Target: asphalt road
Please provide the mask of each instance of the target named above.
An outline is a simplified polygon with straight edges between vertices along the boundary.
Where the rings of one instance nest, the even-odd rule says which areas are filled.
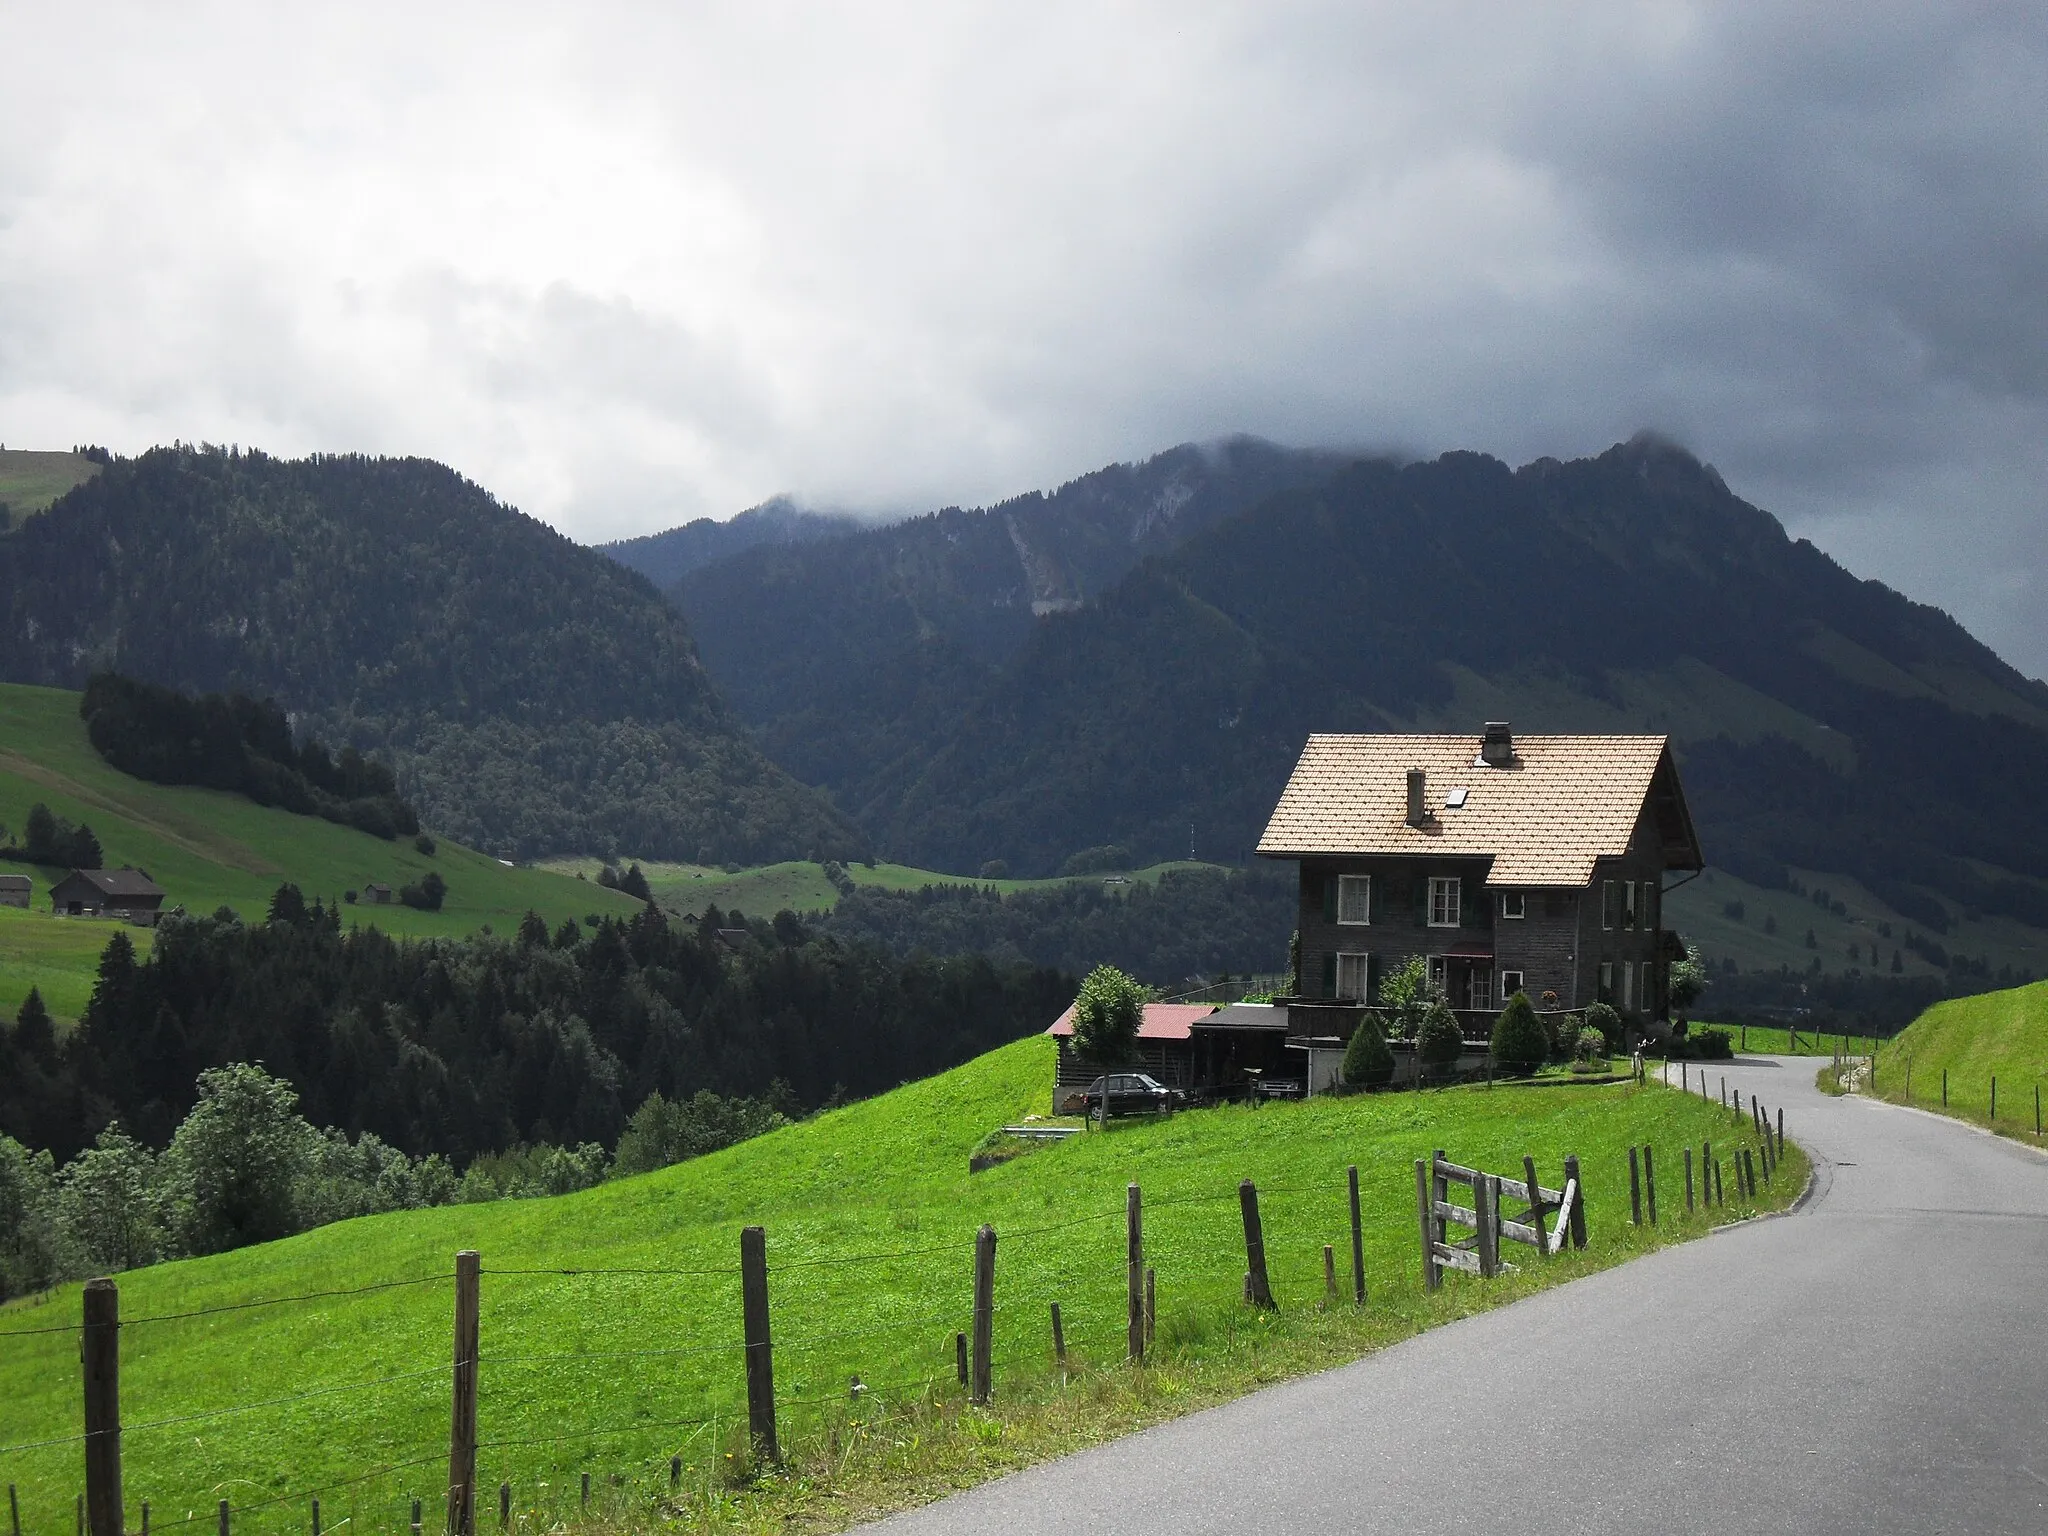
[[[1525,1532],[2043,1533],[2048,1520],[2048,1158],[1936,1117],[1862,1100],[1830,1100],[1813,1089],[1816,1061],[1750,1057],[1725,1069],[1731,1085],[1785,1107],[1787,1134],[1815,1157],[1816,1185],[1796,1214],[1745,1224],[1428,1333],[1356,1363],[1025,1471],[871,1527],[890,1536],[961,1532],[1191,1536],[1195,1533]]]

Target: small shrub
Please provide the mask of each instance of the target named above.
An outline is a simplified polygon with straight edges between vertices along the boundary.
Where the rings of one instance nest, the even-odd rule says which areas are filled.
[[[1598,1028],[1584,1027],[1579,1030],[1573,1053],[1575,1063],[1589,1066],[1605,1060],[1608,1054],[1606,1038]]]
[[[414,840],[414,846],[419,853],[425,856],[434,856],[437,851],[437,845],[434,838],[422,831]]]
[[[986,880],[999,880],[1008,878],[1010,872],[1007,862],[1001,859],[985,861],[980,867],[979,878]]]
[[[1394,1068],[1393,1056],[1384,1038],[1378,1018],[1369,1011],[1364,1013],[1345,1053],[1342,1066],[1344,1084],[1352,1087],[1373,1088],[1383,1086],[1391,1079]]]
[[[1595,1002],[1585,1010],[1585,1025],[1600,1032],[1604,1040],[1607,1054],[1621,1053],[1625,1046],[1623,1021],[1620,1014],[1610,1005],[1604,1002]]]
[[[406,884],[399,893],[400,901],[407,907],[427,911],[438,911],[442,908],[447,890],[446,884],[437,871],[429,871],[419,884]]]
[[[1430,1001],[1425,1009],[1417,1031],[1417,1049],[1420,1062],[1431,1075],[1443,1075],[1454,1069],[1463,1051],[1463,1037],[1456,1018],[1449,1006],[1440,999]]]
[[[1540,1067],[1549,1054],[1551,1046],[1549,1035],[1524,992],[1517,991],[1502,1010],[1492,1032],[1490,1046],[1492,1056],[1500,1067],[1513,1072],[1531,1073]]]
[[[344,902],[351,905],[357,904],[359,897],[359,892],[353,889],[344,890]]]
[[[1688,1053],[1694,1058],[1701,1060],[1732,1060],[1734,1053],[1731,1037],[1728,1031],[1717,1027],[1705,1026],[1695,1028],[1688,1033],[1687,1040]]]

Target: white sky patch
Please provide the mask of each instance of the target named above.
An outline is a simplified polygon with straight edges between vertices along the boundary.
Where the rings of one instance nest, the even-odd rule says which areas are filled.
[[[2048,20],[2029,8],[1624,4],[1556,8],[1376,4],[399,6],[337,9],[217,5],[13,7],[3,26],[18,68],[0,105],[0,441],[27,447],[95,440],[129,453],[170,438],[435,456],[575,536],[595,540],[731,512],[785,490],[816,504],[895,511],[987,501],[1189,439],[1247,430],[1287,442],[1576,456],[1653,426],[1715,461],[1734,487],[1866,573],[1949,608],[2029,673],[2048,673],[2041,443],[2048,442]]]

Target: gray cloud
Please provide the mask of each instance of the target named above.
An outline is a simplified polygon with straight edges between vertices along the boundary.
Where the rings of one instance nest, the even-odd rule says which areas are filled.
[[[0,441],[138,448],[173,437],[436,455],[580,538],[640,531],[788,492],[832,506],[896,508],[987,500],[1187,438],[1247,430],[1287,441],[1576,455],[1655,426],[1714,460],[1734,487],[1861,571],[1950,609],[2028,672],[2048,673],[2048,521],[2041,506],[2048,445],[2048,23],[2023,8],[1621,4],[1613,6],[1178,5],[609,7],[51,8],[9,15],[21,57],[91,58],[92,69],[22,71],[0,106]]]

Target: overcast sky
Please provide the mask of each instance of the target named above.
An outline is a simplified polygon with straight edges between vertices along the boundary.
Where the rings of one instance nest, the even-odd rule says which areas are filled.
[[[888,511],[985,502],[1187,440],[1247,431],[1289,443],[1578,456],[1655,427],[1717,464],[1733,487],[1856,569],[1951,610],[2032,676],[2048,673],[2048,11],[2038,6],[1455,4],[870,5],[386,6],[31,5],[0,0],[0,42],[14,62],[0,100],[0,441],[18,448],[100,441],[124,453],[174,439],[435,456],[580,539],[596,540],[729,513],[783,491],[813,504]]]

